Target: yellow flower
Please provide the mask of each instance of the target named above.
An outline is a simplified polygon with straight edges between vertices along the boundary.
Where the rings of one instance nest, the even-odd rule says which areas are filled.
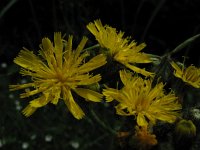
[[[174,75],[179,78],[183,80],[185,82],[196,88],[200,88],[200,68],[196,68],[196,67],[192,65],[184,69],[184,67],[180,68],[175,62],[171,62],[172,67],[176,70],[174,70]]]
[[[174,93],[171,92],[167,94],[165,94],[164,88],[164,84],[163,83],[159,83],[154,86],[152,84],[153,79],[145,79],[145,80],[140,77],[136,76],[132,76],[131,73],[129,73],[125,71],[120,71],[120,76],[122,83],[123,81],[124,86],[123,88],[119,90],[111,88],[103,89],[103,93],[106,97],[107,102],[111,102],[115,99],[120,103],[115,107],[116,109],[116,113],[120,115],[128,116],[133,115],[135,116],[137,120],[137,124],[140,126],[147,126],[150,121],[153,124],[155,124],[157,119],[171,123],[173,123],[179,115],[180,115],[178,111],[181,109],[181,104],[178,103],[177,98]]]
[[[39,56],[35,55],[33,52],[26,49],[21,50],[18,57],[14,58],[14,62],[18,65],[22,67],[20,72],[22,75],[31,76],[32,81],[33,82],[19,85],[10,85],[10,90],[14,90],[25,89],[25,93],[21,93],[20,97],[23,98],[29,97],[37,94],[38,96],[34,100],[30,101],[28,106],[22,111],[25,116],[31,116],[36,110],[36,109],[45,106],[48,102],[52,103],[56,105],[58,103],[59,99],[63,99],[69,110],[75,118],[80,119],[84,116],[84,112],[82,110],[74,100],[72,95],[72,91],[84,98],[91,101],[96,102],[101,102],[102,94],[82,87],[89,85],[97,83],[102,78],[99,74],[94,76],[90,75],[89,72],[105,64],[107,59],[101,54],[94,57],[85,63],[85,58],[90,55],[87,52],[81,53],[87,41],[87,37],[84,37],[76,49],[72,51],[72,41],[73,37],[69,36],[68,40],[66,41],[61,37],[61,33],[54,33],[54,40],[53,44],[48,38],[43,38],[40,47]]]
[[[114,60],[124,65],[128,68],[138,73],[140,73],[146,76],[150,76],[154,74],[152,73],[151,73],[135,66],[136,63],[149,63],[151,62],[150,58],[147,54],[140,52],[146,45],[143,43],[139,45],[134,41],[131,41],[130,43],[130,38],[123,38],[124,34],[123,32],[117,32],[116,29],[111,27],[107,25],[103,26],[100,20],[97,20],[93,22],[95,23],[89,23],[87,26],[87,27],[92,34],[96,37],[96,39],[99,43],[102,48],[106,48],[108,51],[108,56],[112,57]]]

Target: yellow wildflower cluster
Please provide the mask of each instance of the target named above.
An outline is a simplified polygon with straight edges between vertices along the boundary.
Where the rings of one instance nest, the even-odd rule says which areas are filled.
[[[44,106],[49,103],[57,104],[60,99],[64,101],[70,111],[75,118],[80,119],[84,116],[84,113],[75,101],[72,95],[75,93],[87,100],[95,102],[100,102],[102,99],[102,94],[85,87],[97,83],[101,80],[101,74],[93,75],[88,73],[106,64],[106,58],[111,57],[118,62],[137,73],[147,76],[152,76],[152,73],[134,66],[137,63],[150,63],[151,60],[148,54],[140,52],[145,46],[144,42],[138,46],[134,40],[130,42],[130,38],[123,38],[124,32],[117,32],[115,28],[110,27],[107,25],[103,26],[100,20],[96,20],[94,23],[90,23],[86,26],[96,38],[102,48],[106,48],[108,55],[102,54],[98,54],[86,62],[85,58],[91,55],[86,51],[81,51],[83,50],[88,39],[84,36],[76,49],[72,49],[72,41],[73,37],[71,36],[66,40],[62,38],[61,33],[55,33],[53,42],[48,38],[43,38],[38,56],[27,49],[20,50],[19,56],[14,59],[14,62],[18,65],[22,67],[20,74],[27,76],[31,76],[32,82],[30,83],[14,85],[10,85],[10,90],[14,90],[25,89],[25,93],[20,94],[21,98],[31,97],[29,96],[37,95],[37,97],[29,102],[29,105],[23,110],[24,116],[30,116],[39,108]],[[159,83],[153,87],[152,84],[153,78],[147,79],[143,79],[136,75],[132,76],[132,74],[124,70],[120,72],[120,78],[124,85],[124,87],[120,90],[110,88],[104,89],[103,93],[106,97],[106,100],[109,102],[115,99],[120,103],[116,106],[117,114],[122,115],[134,115],[137,119],[138,126],[145,126],[148,124],[147,117],[150,122],[155,123],[157,119],[173,123],[178,115],[177,111],[181,109],[181,105],[177,102],[177,98],[174,93],[164,94],[164,83]]]
[[[123,116],[132,116],[135,120],[136,131],[134,136],[139,140],[140,149],[147,149],[157,144],[156,136],[147,129],[151,125],[155,125],[158,120],[169,123],[174,123],[177,118],[181,118],[181,111],[182,107],[176,94],[172,89],[166,91],[165,83],[155,77],[156,73],[152,70],[147,70],[143,68],[139,68],[136,64],[141,64],[152,63],[154,55],[141,52],[147,44],[144,43],[138,44],[129,37],[124,37],[124,32],[119,31],[107,25],[103,25],[100,20],[96,20],[87,25],[88,30],[95,36],[99,46],[100,51],[94,51],[92,56],[90,55],[91,47],[85,48],[88,39],[84,36],[76,48],[72,47],[73,36],[69,36],[67,39],[63,38],[60,32],[54,33],[54,38],[52,42],[49,38],[43,38],[37,55],[25,48],[20,51],[18,56],[13,61],[21,67],[20,74],[31,77],[31,82],[23,84],[10,85],[10,91],[24,89],[24,93],[20,94],[20,98],[34,97],[22,111],[25,116],[29,117],[38,109],[50,103],[57,105],[59,100],[63,100],[71,114],[77,119],[82,119],[85,114],[78,104],[78,99],[73,99],[78,96],[89,102],[101,102],[105,99],[106,103],[115,101],[116,114]],[[169,61],[174,71],[174,75],[196,88],[200,88],[200,69],[192,65],[187,68],[179,67],[175,61]],[[104,68],[108,60],[112,60],[112,64],[119,63],[123,67],[118,70],[115,70],[115,74],[119,72],[120,79],[116,79],[116,83],[120,83],[120,89],[116,88],[111,88],[109,81],[105,83],[100,82],[102,77],[106,78],[105,74],[98,73],[99,70],[93,71],[100,67]],[[100,84],[97,90],[90,88]]]

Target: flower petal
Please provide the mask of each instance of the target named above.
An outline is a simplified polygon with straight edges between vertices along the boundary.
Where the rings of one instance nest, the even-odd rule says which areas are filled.
[[[144,69],[141,69],[133,65],[126,63],[124,65],[128,68],[136,72],[137,73],[139,73],[145,76],[149,76],[153,77],[154,73],[149,72]],[[119,62],[122,63],[123,64],[123,62]]]
[[[85,115],[83,111],[82,110],[74,100],[70,90],[69,90],[65,88],[63,88],[63,99],[69,110],[76,119],[82,119],[84,116]]]
[[[80,96],[86,99],[87,100],[89,100],[95,102],[100,102],[102,99],[103,95],[97,92],[93,91],[89,89],[79,88],[75,88],[74,91]]]
[[[25,107],[22,111],[23,114],[27,117],[31,116],[37,109],[36,107],[31,107],[33,106],[29,105]]]
[[[137,124],[140,126],[147,126],[148,124],[148,123],[145,118],[143,114],[139,113],[138,112],[137,119]]]

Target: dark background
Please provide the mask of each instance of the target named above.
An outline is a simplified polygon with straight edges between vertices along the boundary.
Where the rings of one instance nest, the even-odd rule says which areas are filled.
[[[176,0],[100,0],[41,0],[1,0],[0,10],[4,10],[6,6],[9,2],[14,1],[15,3],[6,9],[3,14],[1,12],[0,25],[0,54],[4,56],[3,59],[11,59],[11,57],[15,57],[21,47],[24,46],[28,48],[38,48],[38,44],[44,36],[52,36],[54,31],[60,31],[67,34],[72,34],[79,40],[83,35],[87,35],[91,36],[85,26],[90,22],[96,19],[101,19],[103,23],[109,25],[125,32],[127,36],[131,36],[139,42],[143,42],[147,43],[149,51],[155,54],[164,54],[166,50],[171,50],[188,38],[200,32],[200,10],[199,8],[200,4],[199,0],[184,0],[180,1]],[[198,48],[195,49],[188,52],[189,57],[193,53],[197,52]]]
[[[59,31],[67,35],[72,34],[76,44],[85,35],[90,38],[88,46],[96,42],[94,38],[85,27],[88,23],[100,18],[102,22],[125,32],[125,35],[133,37],[138,43],[145,42],[147,45],[145,52],[159,55],[163,55],[168,51],[172,50],[186,39],[200,33],[200,0],[0,0],[0,85],[0,149],[60,149],[89,149],[93,148],[100,149],[104,147],[108,149],[117,149],[114,145],[115,138],[111,136],[95,122],[95,120],[90,118],[90,114],[88,111],[88,118],[78,121],[71,117],[66,111],[65,107],[61,105],[57,107],[49,106],[42,110],[37,112],[30,118],[26,119],[17,108],[18,105],[24,105],[23,101],[19,100],[19,94],[8,92],[8,84],[23,80],[21,76],[16,77],[18,69],[13,63],[13,59],[15,58],[22,47],[37,51],[42,38],[47,36],[52,39],[54,31]],[[196,41],[178,53],[174,55],[174,58],[183,61],[182,56],[186,56],[186,63],[200,66],[199,55],[200,47],[199,38]],[[101,113],[100,117],[104,119],[111,126],[118,123],[117,120],[112,118],[114,114],[111,109],[109,112]],[[45,140],[48,136],[53,137],[49,142]],[[29,145],[27,148],[23,148],[24,143]],[[104,104],[97,109],[104,109]]]

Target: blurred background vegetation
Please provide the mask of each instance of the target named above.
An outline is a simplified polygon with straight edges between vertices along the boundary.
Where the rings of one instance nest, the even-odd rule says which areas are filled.
[[[72,149],[83,150],[94,149],[98,150],[105,149],[111,150],[124,148],[123,142],[118,139],[109,132],[111,129],[120,130],[125,119],[115,115],[115,109],[104,103],[87,105],[84,102],[82,107],[86,113],[86,117],[80,121],[73,118],[62,103],[57,106],[48,105],[40,109],[29,118],[25,118],[20,111],[27,104],[27,100],[20,100],[18,92],[9,92],[8,85],[10,84],[27,82],[26,78],[19,75],[19,68],[13,62],[13,60],[23,46],[31,50],[37,51],[42,38],[47,36],[52,39],[54,31],[59,31],[68,36],[70,34],[74,35],[74,46],[85,35],[90,38],[88,46],[95,44],[95,39],[86,28],[87,23],[100,18],[102,22],[125,32],[125,36],[132,36],[138,43],[145,42],[147,45],[145,52],[159,55],[163,55],[168,51],[172,50],[186,39],[199,33],[200,31],[200,0],[98,0],[1,0],[0,3],[0,149],[6,150],[10,149],[24,149],[31,150],[35,149],[50,150],[63,150]],[[186,56],[186,64],[192,63],[196,66],[200,66],[200,56],[198,55],[200,48],[199,40],[198,39],[182,51],[174,55],[174,58],[183,62],[182,56]],[[173,149],[171,146],[165,146],[161,143],[154,149]],[[199,149],[199,143],[192,149]],[[99,119],[103,120],[103,124],[99,123]],[[126,124],[131,123],[128,119]]]

